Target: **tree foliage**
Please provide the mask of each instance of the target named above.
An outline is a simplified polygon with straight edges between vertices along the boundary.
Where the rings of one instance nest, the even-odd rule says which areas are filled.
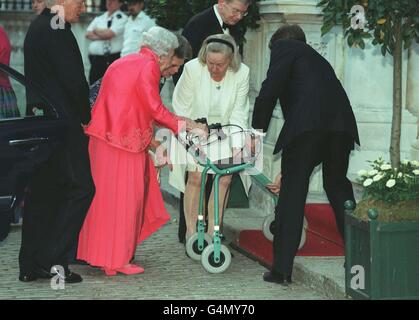
[[[390,150],[390,157],[392,166],[396,168],[400,167],[400,145],[401,129],[402,107],[402,65],[403,49],[409,49],[414,41],[419,42],[419,0],[323,0],[317,5],[323,8],[323,18],[322,35],[328,33],[334,26],[342,25],[349,46],[364,49],[366,40],[372,38],[372,45],[376,45],[381,46],[381,52],[384,57],[389,52],[393,57],[393,111],[391,135]]]
[[[419,43],[419,0],[360,0],[323,0],[317,5],[323,8],[324,17],[322,30],[322,35],[326,35],[335,25],[342,25],[345,32],[349,46],[354,47],[365,48],[365,40],[372,38],[372,45],[380,45],[382,54],[389,53],[393,55],[396,45],[399,27],[401,31],[401,38],[405,49],[409,48],[414,40]],[[357,11],[355,6],[362,6],[365,18],[362,22],[362,9]],[[358,27],[364,23],[364,28]]]

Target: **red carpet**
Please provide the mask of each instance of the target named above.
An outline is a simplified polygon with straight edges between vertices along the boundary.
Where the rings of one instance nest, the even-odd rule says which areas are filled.
[[[336,226],[333,212],[329,204],[309,204],[306,205],[305,214],[308,224],[308,228],[306,231],[306,242],[302,249],[298,252],[298,256],[344,256],[344,245]],[[236,244],[239,249],[268,265],[272,265],[272,242],[266,239],[261,230],[245,230],[241,232]]]

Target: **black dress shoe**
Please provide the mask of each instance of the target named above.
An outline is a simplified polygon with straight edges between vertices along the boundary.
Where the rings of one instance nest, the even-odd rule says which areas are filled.
[[[37,267],[34,272],[37,277],[37,278],[46,279],[50,279],[55,275],[53,274],[47,270],[43,268],[39,267]]]
[[[32,282],[37,280],[38,279],[36,275],[32,273],[27,273],[29,274],[23,274],[19,275],[19,281],[24,282]]]
[[[269,282],[280,284],[284,286],[288,286],[291,282],[292,284],[291,276],[280,274],[282,273],[274,273],[270,271],[269,272],[265,272],[263,276],[263,280]]]
[[[65,274],[65,278],[64,279],[65,283],[79,283],[83,281],[83,278],[78,274],[70,271]]]
[[[82,277],[78,274],[71,271],[67,269],[64,275],[64,279],[65,283],[79,283],[83,281]],[[35,273],[38,278],[45,279],[50,279],[59,274],[58,271],[52,273],[47,271],[46,269],[41,268],[37,267],[39,268],[36,268],[36,273]]]

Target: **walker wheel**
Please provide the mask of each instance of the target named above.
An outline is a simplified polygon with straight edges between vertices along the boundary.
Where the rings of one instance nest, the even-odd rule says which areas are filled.
[[[268,240],[273,241],[273,237],[275,224],[275,214],[270,214],[272,215],[268,215],[265,219],[262,226],[262,230],[264,235]]]
[[[186,251],[188,255],[192,260],[196,260],[197,261],[201,260],[201,255],[202,251],[199,250],[198,245],[198,233],[194,233],[194,234],[187,238],[185,246]],[[204,235],[204,248],[208,246],[208,245],[212,243],[212,239],[206,232]]]
[[[275,226],[275,214],[270,214],[272,215],[267,216],[264,221],[263,223],[262,230],[264,235],[268,240],[273,241],[274,230]],[[303,226],[300,243],[298,249],[299,250],[303,247],[306,241],[306,230],[308,226],[308,224],[306,219],[304,216],[304,221]]]
[[[220,260],[218,263],[214,261],[214,244],[210,244],[210,245],[206,247],[202,253],[201,258],[201,262],[205,270],[210,273],[221,273],[228,269],[231,263],[231,254],[229,250],[225,245],[221,245],[220,252]]]

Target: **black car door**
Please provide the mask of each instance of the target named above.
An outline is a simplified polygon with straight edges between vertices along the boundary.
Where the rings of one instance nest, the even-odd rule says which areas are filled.
[[[50,103],[46,97],[37,89],[35,84],[31,84],[18,72],[0,63],[0,242],[7,236],[15,207],[19,204],[22,199],[31,174],[39,164],[48,159],[52,152],[56,148],[63,142],[66,123],[64,115]]]

